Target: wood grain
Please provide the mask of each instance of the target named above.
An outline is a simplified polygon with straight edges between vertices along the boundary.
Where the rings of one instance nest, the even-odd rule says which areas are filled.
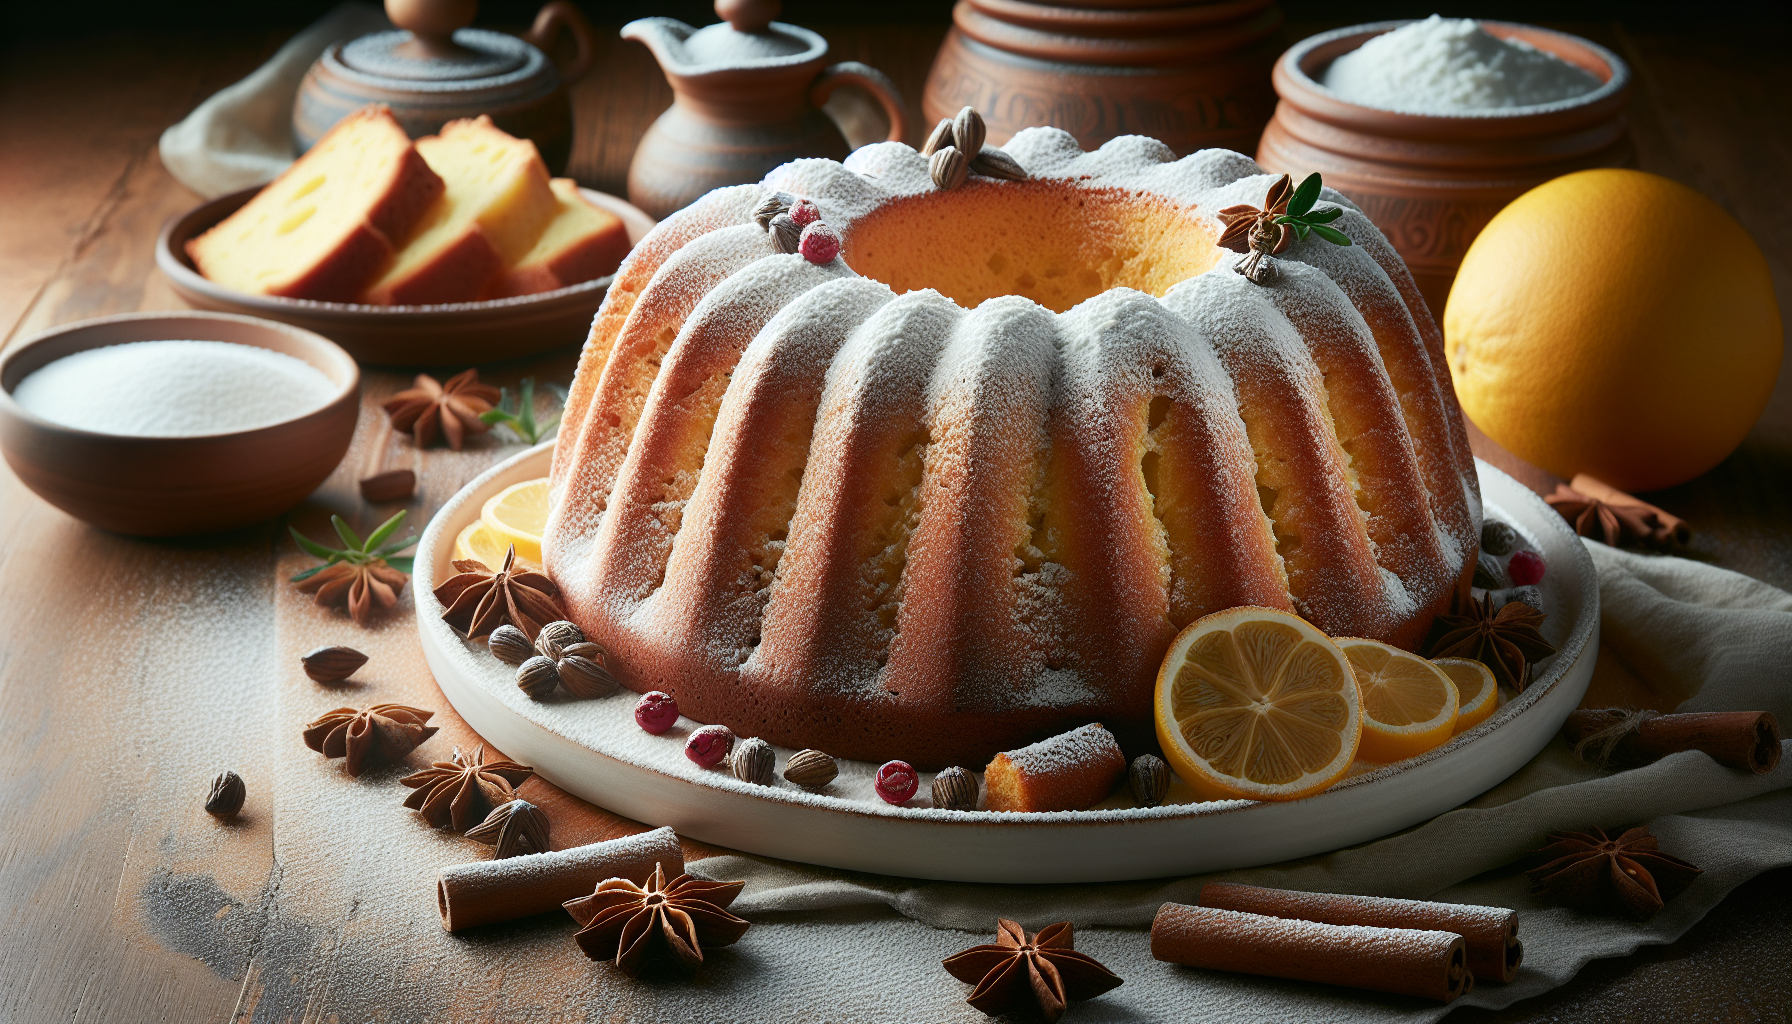
[[[416,891],[439,863],[482,855],[463,839],[434,833],[402,809],[396,769],[354,781],[298,743],[297,728],[324,708],[398,697],[436,709],[443,732],[409,759],[416,765],[474,739],[432,686],[410,623],[410,597],[385,625],[368,632],[292,593],[282,579],[301,564],[278,523],[191,541],[152,543],[98,533],[49,508],[8,473],[0,474],[0,622],[0,821],[0,1020],[629,1019],[646,1011],[568,950],[569,922],[526,922],[469,940],[448,940]],[[6,52],[0,67],[0,336],[12,340],[51,324],[117,311],[180,306],[151,264],[151,242],[163,219],[195,202],[155,159],[155,137],[202,97],[247,72],[281,41],[262,33],[214,32],[93,39]],[[1756,36],[1726,44],[1572,26],[1620,50],[1639,74],[1632,128],[1645,166],[1699,187],[1745,219],[1768,253],[1783,308],[1792,309],[1792,212],[1778,197],[1792,164],[1787,40]],[[1479,1020],[1517,1021],[1564,1011],[1601,1019],[1696,1019],[1792,952],[1786,870],[1740,888],[1706,923],[1675,945],[1590,970],[1562,991]],[[1784,370],[1768,412],[1737,454],[1702,479],[1650,497],[1698,529],[1693,555],[1792,587],[1792,387]],[[368,372],[356,444],[334,477],[289,519],[320,537],[332,511],[365,528],[404,506],[416,527],[464,481],[517,447],[488,435],[461,452],[417,451],[385,429],[377,403],[409,382],[404,374]],[[578,130],[571,173],[593,187],[621,192],[633,145],[672,97],[648,54],[607,27],[593,74],[573,89]],[[892,75],[914,107],[943,25],[825,28],[839,59],[861,59]],[[620,833],[633,825],[532,780],[525,793],[550,810],[558,846]],[[354,686],[326,690],[298,673],[296,654],[338,641],[374,656]],[[223,827],[200,811],[207,780],[225,766],[244,774],[250,794],[240,823]],[[360,476],[395,466],[415,467],[423,483],[412,502],[370,507],[354,491]],[[482,368],[490,381],[569,380],[576,352],[573,339],[562,353]],[[1476,450],[1545,490],[1549,481],[1479,437]],[[1749,934],[1751,957],[1727,938]]]

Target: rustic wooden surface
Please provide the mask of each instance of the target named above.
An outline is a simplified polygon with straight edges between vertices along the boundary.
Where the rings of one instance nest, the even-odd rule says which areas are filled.
[[[96,532],[43,503],[6,472],[0,485],[0,825],[0,1021],[418,1020],[417,1005],[460,1020],[505,1020],[533,985],[531,1007],[557,1019],[598,1012],[539,978],[478,977],[444,998],[441,979],[392,979],[392,988],[369,984],[360,964],[337,961],[335,937],[378,942],[379,918],[338,905],[330,936],[292,937],[293,906],[328,903],[306,879],[327,865],[346,836],[275,837],[274,818],[303,794],[277,784],[295,721],[339,700],[296,682],[292,654],[320,642],[354,642],[390,665],[374,682],[405,692],[429,685],[404,608],[371,636],[293,597],[277,580],[298,564],[278,523],[190,541],[146,542]],[[159,132],[212,92],[244,75],[280,45],[282,34],[220,32],[90,38],[68,43],[0,42],[0,325],[6,343],[59,323],[112,312],[180,307],[150,258],[160,223],[196,200],[166,174],[153,150]],[[1792,169],[1792,69],[1784,39],[1632,36],[1616,26],[1574,26],[1625,55],[1638,74],[1632,126],[1643,166],[1694,185],[1744,219],[1769,255],[1782,308],[1792,312],[1792,207],[1783,197]],[[1465,1008],[1451,1021],[1784,1019],[1792,994],[1782,966],[1792,960],[1792,869],[1746,883],[1679,943],[1592,965],[1569,986],[1498,1013]],[[1764,419],[1734,456],[1705,477],[1652,498],[1699,529],[1690,554],[1792,589],[1792,370],[1784,371]],[[416,524],[490,461],[519,449],[487,439],[465,453],[417,452],[380,430],[377,403],[407,382],[403,372],[368,371],[357,445],[335,477],[291,518],[316,534],[330,510],[369,526],[399,506],[367,508],[352,483],[375,465],[419,467],[425,485],[408,507]],[[633,144],[671,95],[643,49],[606,36],[597,71],[574,90],[579,136],[570,171],[588,185],[620,194]],[[860,26],[827,32],[840,59],[862,59],[890,73],[914,105],[942,27]],[[242,821],[221,828],[198,809],[209,775],[227,764],[253,781]],[[533,781],[531,795],[574,824],[557,846],[631,827]],[[577,350],[528,361],[482,367],[489,380],[569,379]],[[1478,450],[1541,488],[1551,481],[1480,440]]]

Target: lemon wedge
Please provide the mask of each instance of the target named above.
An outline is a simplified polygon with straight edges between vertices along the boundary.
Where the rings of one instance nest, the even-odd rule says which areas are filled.
[[[1460,710],[1457,687],[1442,670],[1420,656],[1378,641],[1356,638],[1337,638],[1336,642],[1350,662],[1361,697],[1363,735],[1357,756],[1371,762],[1388,763],[1406,759],[1436,746],[1451,737]]]
[[[1273,609],[1245,606],[1210,614],[1185,627],[1170,646],[1158,675],[1154,702],[1157,733],[1167,759],[1180,777],[1203,799],[1291,800],[1321,791],[1346,773],[1357,750],[1361,719],[1359,697],[1349,661],[1327,635],[1295,615]]]
[[[1439,658],[1431,660],[1433,664],[1446,674],[1457,686],[1460,709],[1453,733],[1459,734],[1485,721],[1501,704],[1497,682],[1491,670],[1479,661],[1459,658]]]
[[[475,559],[494,571],[501,568],[510,543],[490,529],[482,520],[476,520],[468,525],[455,539],[455,559]],[[516,564],[532,568],[540,568],[539,564],[523,558],[520,553]]]
[[[497,537],[500,549],[497,566],[502,564],[502,550],[515,543],[518,559],[538,564],[542,561],[541,541],[549,511],[549,479],[541,478],[512,485],[487,500],[481,510],[481,522]]]

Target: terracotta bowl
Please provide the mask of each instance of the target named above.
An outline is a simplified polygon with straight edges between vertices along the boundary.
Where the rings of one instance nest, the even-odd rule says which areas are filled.
[[[186,252],[184,244],[236,211],[259,190],[251,188],[214,199],[168,221],[156,242],[156,263],[181,299],[192,307],[277,320],[325,335],[365,364],[456,366],[523,357],[582,342],[614,275],[609,275],[548,292],[495,300],[432,305],[378,306],[245,294],[219,285],[198,273]],[[657,222],[620,198],[584,188],[583,196],[620,217],[633,245],[650,232]]]
[[[1266,168],[1300,177],[1315,170],[1362,209],[1404,257],[1434,314],[1440,315],[1459,264],[1475,236],[1500,209],[1525,191],[1563,174],[1594,167],[1634,166],[1635,160],[1623,113],[1632,80],[1627,65],[1611,51],[1576,36],[1532,26],[1492,21],[1479,22],[1490,35],[1526,42],[1594,74],[1605,84],[1584,96],[1552,104],[1502,109],[1468,115],[1428,115],[1392,112],[1351,103],[1318,83],[1331,61],[1370,39],[1411,22],[1391,21],[1344,28],[1310,37],[1285,52],[1275,65],[1272,81],[1281,101],[1260,142],[1256,160]]]
[[[242,315],[179,311],[125,314],[62,325],[12,347],[0,359],[0,451],[19,478],[39,496],[73,516],[109,531],[142,536],[173,536],[216,532],[264,520],[300,502],[328,477],[347,451],[359,414],[359,369],[344,350],[314,332]],[[337,388],[331,400],[315,411],[273,425],[232,433],[181,437],[137,437],[98,433],[54,424],[21,408],[11,394],[27,374],[61,357],[100,346],[148,340],[208,340],[255,346],[299,358],[324,373]]]

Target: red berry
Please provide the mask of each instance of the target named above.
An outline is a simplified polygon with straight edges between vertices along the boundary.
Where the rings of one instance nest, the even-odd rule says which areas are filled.
[[[838,233],[823,223],[817,221],[804,228],[799,241],[799,252],[811,263],[821,265],[830,262],[838,255],[841,245],[841,240]]]
[[[817,205],[811,199],[804,198],[798,199],[789,211],[789,216],[799,226],[805,226],[820,219],[821,214]]]
[[[701,768],[710,768],[723,760],[732,748],[734,736],[727,727],[719,725],[706,725],[694,730],[686,740],[684,751],[687,757]]]
[[[899,805],[910,799],[915,793],[918,787],[918,774],[912,766],[900,760],[892,760],[881,766],[876,775],[875,788],[878,795],[888,803]]]
[[[660,691],[650,691],[641,697],[634,710],[634,717],[641,728],[652,734],[661,734],[667,731],[676,721],[679,716],[678,705],[671,695]]]
[[[1508,575],[1515,586],[1525,586],[1538,583],[1544,578],[1546,567],[1544,559],[1534,552],[1527,550],[1519,550],[1512,555],[1507,566]]]

